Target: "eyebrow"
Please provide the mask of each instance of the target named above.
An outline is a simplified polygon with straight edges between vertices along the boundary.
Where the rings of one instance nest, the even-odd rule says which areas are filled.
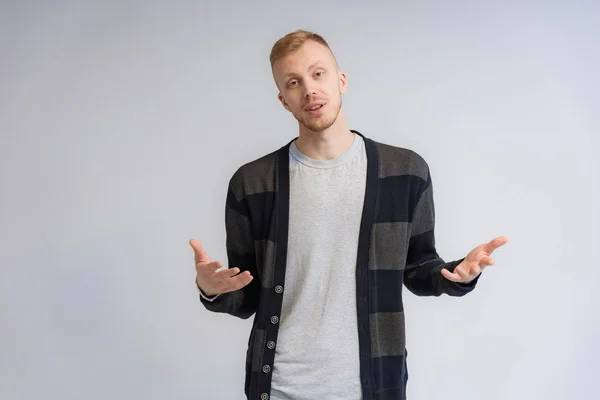
[[[319,64],[325,63],[321,60],[319,60],[315,62],[308,67],[307,70],[311,70],[312,69]],[[290,77],[297,74],[295,73],[297,72],[290,72],[284,75],[284,79],[288,79]]]

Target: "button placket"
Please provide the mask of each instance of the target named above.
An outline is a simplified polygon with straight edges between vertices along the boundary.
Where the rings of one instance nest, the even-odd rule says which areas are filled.
[[[276,314],[270,317],[270,324],[275,325],[279,323],[279,318]],[[272,369],[270,365],[263,365],[261,369],[263,373],[267,374],[271,372]],[[268,349],[273,350],[276,346],[274,341],[270,340],[272,341],[268,341],[266,345]],[[283,285],[277,285],[274,289],[275,293],[280,294],[283,292]],[[263,393],[259,396],[261,400],[269,400],[269,393]]]

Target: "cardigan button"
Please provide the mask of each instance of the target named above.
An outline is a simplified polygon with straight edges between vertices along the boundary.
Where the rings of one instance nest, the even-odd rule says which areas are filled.
[[[273,324],[277,324],[279,322],[279,318],[277,316],[273,316],[270,318],[270,322]]]
[[[265,373],[269,373],[271,371],[271,367],[269,365],[265,365],[262,367],[262,371]]]
[[[270,341],[267,343],[267,347],[272,350],[273,349],[275,348],[275,343],[274,341]]]
[[[283,287],[281,285],[277,285],[275,288],[275,292],[279,294],[283,292]]]
[[[266,393],[262,393],[260,397],[261,399],[262,400],[267,400],[269,399],[269,395]]]

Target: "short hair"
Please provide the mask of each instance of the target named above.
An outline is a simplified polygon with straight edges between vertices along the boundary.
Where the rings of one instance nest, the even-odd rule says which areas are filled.
[[[279,39],[273,46],[270,55],[270,59],[271,67],[280,59],[298,50],[306,41],[311,40],[325,46],[331,52],[337,67],[337,60],[326,40],[320,35],[314,32],[300,29],[287,34]]]

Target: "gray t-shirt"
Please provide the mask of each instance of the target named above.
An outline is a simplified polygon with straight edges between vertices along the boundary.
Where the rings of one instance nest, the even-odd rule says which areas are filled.
[[[367,158],[363,139],[355,134],[352,146],[338,158],[327,160],[313,160],[301,153],[293,142],[290,147],[290,204],[287,264],[278,338],[272,373],[271,400],[300,400],[329,399],[358,400],[362,398],[360,380],[356,296],[356,267],[359,232],[366,184]]]

